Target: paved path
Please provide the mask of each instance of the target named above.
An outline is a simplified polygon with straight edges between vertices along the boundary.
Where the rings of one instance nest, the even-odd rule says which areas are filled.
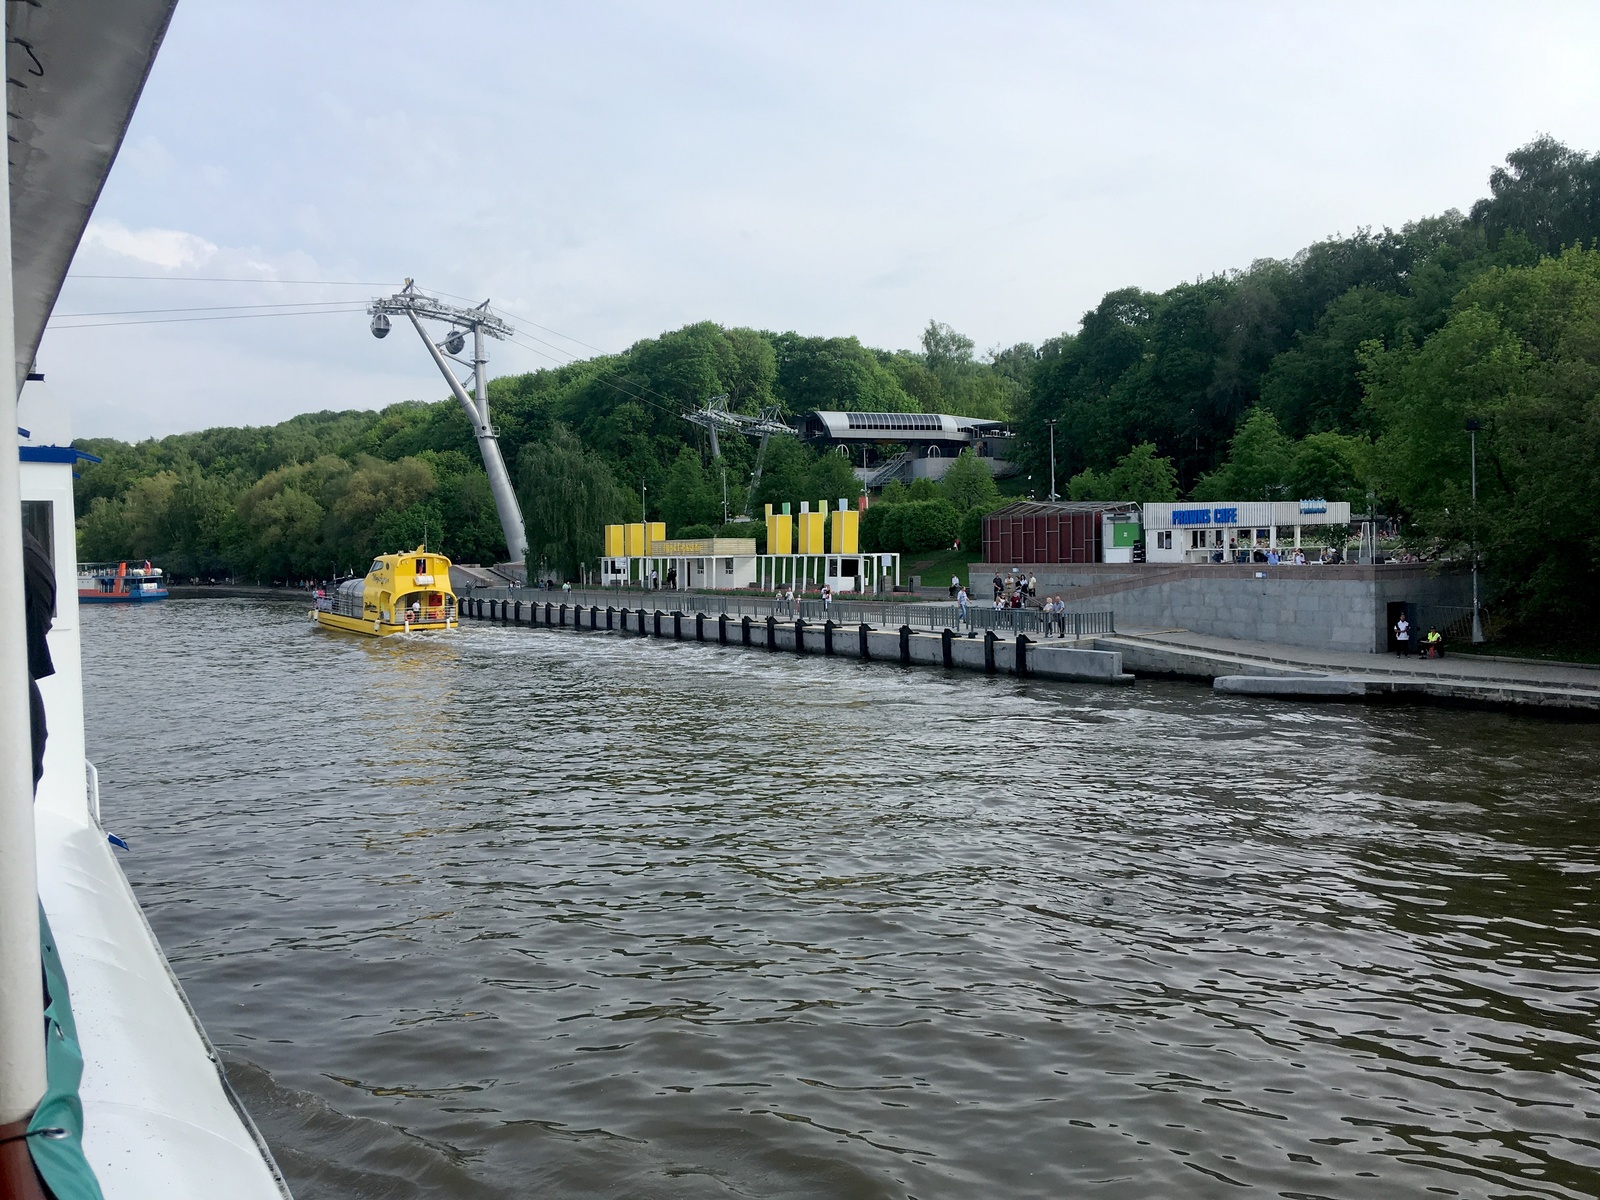
[[[1357,695],[1416,694],[1442,699],[1600,711],[1600,668],[1550,663],[1498,661],[1464,655],[1433,660],[1285,646],[1272,643],[1219,637],[1180,630],[1129,630],[1112,637],[1094,639],[1099,648],[1122,650],[1128,669],[1136,672],[1185,674],[1216,679],[1220,690],[1286,695]]]

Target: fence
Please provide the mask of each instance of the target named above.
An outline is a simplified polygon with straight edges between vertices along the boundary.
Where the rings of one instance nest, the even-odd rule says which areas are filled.
[[[718,596],[677,592],[620,593],[615,589],[603,591],[518,590],[506,602],[522,601],[524,612],[532,605],[554,609],[597,606],[602,613],[610,606],[694,615],[764,618],[770,615],[787,622],[798,617],[816,625],[830,619],[839,625],[866,625],[883,630],[904,626],[938,632],[944,628],[1078,638],[1115,635],[1113,612],[1067,612],[1053,621],[1037,608],[1000,609],[970,604],[966,621],[960,621],[958,605],[835,600],[826,610],[820,600],[798,600],[786,604],[767,597]]]
[[[1415,616],[1414,627],[1418,638],[1425,637],[1429,629],[1437,629],[1447,641],[1470,642],[1473,610],[1471,606],[1456,606],[1419,604],[1412,606]],[[1486,638],[1492,637],[1492,619],[1488,609],[1480,606],[1479,611],[1481,624]]]

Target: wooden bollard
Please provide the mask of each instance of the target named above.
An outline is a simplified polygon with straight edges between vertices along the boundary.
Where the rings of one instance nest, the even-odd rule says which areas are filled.
[[[864,661],[871,661],[870,641],[869,637],[870,627],[867,623],[861,622],[858,629],[860,658]]]
[[[899,631],[900,647],[900,660],[902,665],[910,665],[912,661],[910,647],[911,630],[908,624],[903,624]]]
[[[725,612],[719,615],[718,622],[718,641],[720,645],[727,645],[727,615]]]
[[[996,667],[994,646],[998,639],[993,629],[985,630],[984,641],[984,662],[985,672],[992,675],[996,673]]]
[[[742,615],[741,620],[742,646],[748,647],[752,645],[751,631],[752,623],[751,618],[747,615]]]
[[[1018,677],[1026,677],[1028,673],[1027,648],[1030,640],[1024,633],[1018,633],[1016,640],[1014,672]]]
[[[824,638],[824,652],[825,656],[834,656],[833,635],[833,631],[835,626],[831,619],[826,619],[823,626]]]
[[[766,619],[766,648],[770,651],[775,651],[777,647],[775,632],[776,624],[776,617],[769,615]]]
[[[952,669],[954,665],[953,660],[953,651],[952,647],[953,631],[948,627],[943,630],[941,635],[943,666],[947,669]]]
[[[804,654],[804,631],[807,623],[801,618],[796,618],[794,623],[795,639],[795,650],[797,654]]]

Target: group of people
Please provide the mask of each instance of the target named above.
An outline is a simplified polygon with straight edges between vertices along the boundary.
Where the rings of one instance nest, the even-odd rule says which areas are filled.
[[[1413,654],[1428,658],[1438,658],[1443,656],[1443,636],[1437,628],[1430,626],[1427,634],[1419,639],[1413,636],[1415,630],[1403,612],[1393,628],[1394,641],[1397,656],[1404,657]]]
[[[1008,608],[1019,609],[1028,606],[1037,596],[1038,581],[1036,575],[1023,575],[1019,569],[1013,568],[1009,575],[1003,576],[997,572],[993,577],[992,584],[994,607],[997,612]],[[955,580],[954,584],[959,585],[959,580]]]
[[[1014,587],[1006,588],[1001,576],[995,575],[994,605],[997,612],[1026,607],[1026,597],[1033,595],[1037,587],[1036,575],[1023,580],[1019,574]],[[1045,637],[1066,635],[1066,602],[1062,596],[1047,597],[1039,607],[1043,623],[1042,633]],[[965,587],[956,579],[953,586],[958,609],[957,626],[972,630],[971,599]]]

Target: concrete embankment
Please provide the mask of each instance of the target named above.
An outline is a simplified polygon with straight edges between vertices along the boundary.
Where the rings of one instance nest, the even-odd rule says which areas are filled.
[[[1430,660],[1332,652],[1315,652],[1257,642],[1198,635],[1186,630],[1143,634],[1124,634],[1093,639],[1097,648],[1120,651],[1126,668],[1137,675],[1210,679],[1216,691],[1288,699],[1407,699],[1521,709],[1557,710],[1580,715],[1600,715],[1600,671],[1573,665],[1494,662],[1465,657]]]
[[[674,610],[571,604],[560,601],[467,597],[462,600],[462,616],[470,620],[595,633],[710,643],[755,650],[844,657],[890,664],[917,665],[1063,681],[1127,684],[1134,678],[1124,671],[1119,651],[1042,642],[1026,635],[1003,639],[990,632],[975,636],[915,631],[906,625],[896,629],[760,617]]]
[[[175,599],[233,599],[242,598],[292,601],[310,604],[313,598],[312,593],[302,588],[288,588],[235,584],[169,584],[168,589],[169,597]]]

